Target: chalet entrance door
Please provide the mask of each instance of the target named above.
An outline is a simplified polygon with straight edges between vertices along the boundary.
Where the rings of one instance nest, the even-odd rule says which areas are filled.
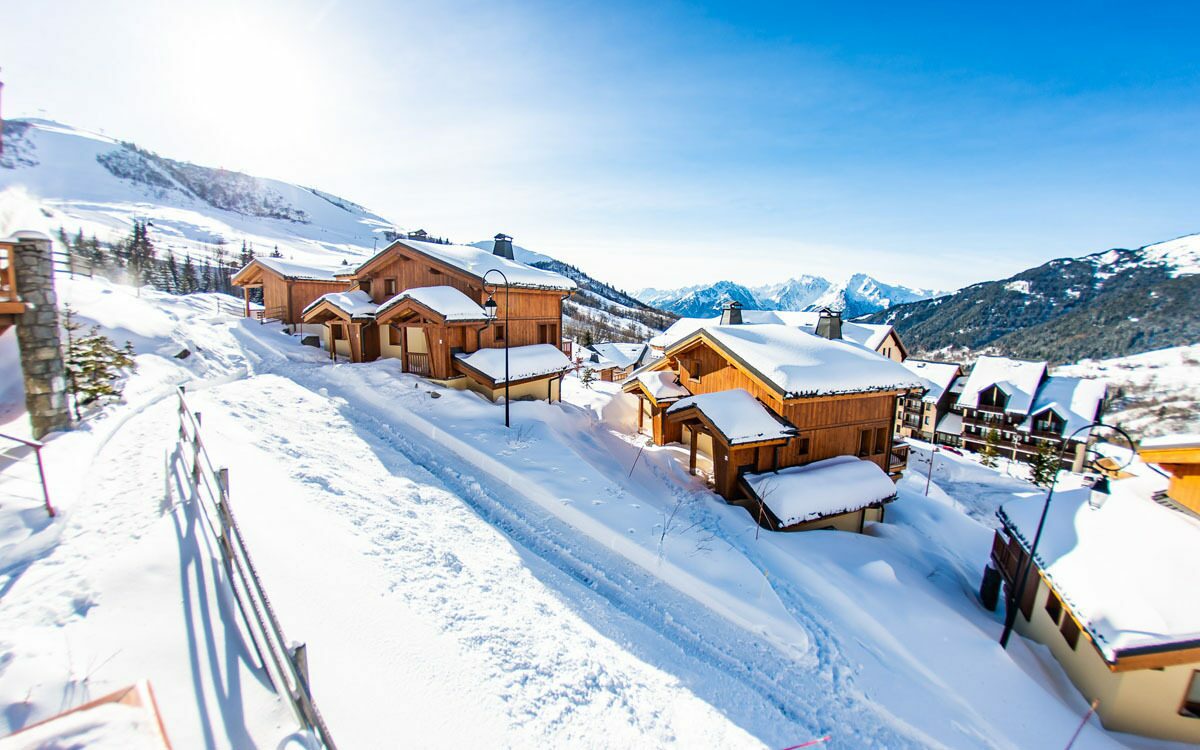
[[[411,373],[427,377],[431,374],[429,349],[425,329],[415,326],[405,327],[404,352],[406,370]]]

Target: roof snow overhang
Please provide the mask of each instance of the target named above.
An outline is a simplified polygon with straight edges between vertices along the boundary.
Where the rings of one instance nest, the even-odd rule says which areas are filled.
[[[382,266],[391,258],[395,256],[411,260],[417,257],[429,263],[445,274],[469,283],[481,286],[485,283],[482,277],[453,264],[429,254],[401,240],[395,240],[349,273],[337,275],[339,279],[350,280],[362,278]],[[526,291],[552,291],[560,295],[565,299],[573,294],[575,289],[555,289],[547,287],[539,287],[512,283],[511,289]]]

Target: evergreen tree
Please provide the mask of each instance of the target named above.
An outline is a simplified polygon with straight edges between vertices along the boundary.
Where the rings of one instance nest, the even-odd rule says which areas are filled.
[[[174,293],[178,293],[180,288],[180,271],[174,253],[169,253],[167,257],[167,276],[170,281],[170,287],[167,291]]]
[[[108,262],[101,244],[93,234],[87,244],[87,256],[94,272],[107,266]]]
[[[590,367],[585,367],[581,376],[581,382],[583,387],[590,390],[597,378],[594,369]]]
[[[1000,439],[1000,434],[995,428],[991,428],[987,433],[985,439],[985,445],[980,453],[981,459],[981,464],[987,467],[995,467],[998,463],[997,458],[999,455],[998,447]]]
[[[254,255],[252,247],[247,245],[247,241],[243,240],[240,256],[240,267],[244,267],[254,260]]]
[[[1046,488],[1052,485],[1056,478],[1059,467],[1059,452],[1052,443],[1042,440],[1039,444],[1031,465],[1031,479],[1035,485]]]
[[[270,255],[270,257],[275,258],[282,258],[283,254],[279,250],[277,244]]]
[[[83,326],[77,319],[73,310],[68,306],[64,306],[64,326],[68,334],[68,344],[65,363],[74,399],[74,406],[77,419],[80,415],[80,407],[107,398],[118,398],[123,390],[122,376],[125,371],[133,372],[136,368],[131,342],[127,342],[123,348],[116,347],[110,339],[102,334],[98,326],[92,326],[86,334],[80,335]]]
[[[198,285],[193,262],[189,253],[185,256],[185,260],[180,273],[180,280],[178,292],[182,294],[190,294],[196,291]]]

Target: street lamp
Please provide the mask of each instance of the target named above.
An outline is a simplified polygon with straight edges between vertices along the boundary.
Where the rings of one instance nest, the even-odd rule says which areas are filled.
[[[493,268],[486,271],[483,277],[485,291],[489,294],[483,306],[487,317],[489,326],[495,323],[498,305],[495,300],[497,286],[495,282],[489,282],[488,277],[493,273],[499,275],[503,282],[506,298],[504,309],[504,360],[505,370],[504,374],[505,408],[505,427],[510,428],[509,367],[509,342],[511,332],[509,328],[509,312],[510,308],[509,299],[510,291],[509,282],[505,274],[497,268]]]
[[[1124,438],[1130,449],[1130,455],[1126,461],[1114,469],[1107,469],[1100,467],[1101,471],[1121,471],[1133,461],[1134,444],[1129,435],[1121,428],[1098,421],[1079,428],[1070,434],[1064,441],[1058,455],[1054,475],[1047,492],[1036,533],[1029,552],[1028,559],[1018,572],[1015,594],[1006,602],[1005,623],[999,642],[1002,648],[1006,648],[1016,621],[1016,614],[1023,596],[1030,568],[1034,563],[1036,552],[1042,535],[1050,504],[1056,487],[1061,465],[1071,441],[1080,433],[1087,432],[1089,442],[1092,431],[1098,428],[1110,430],[1120,434]],[[1092,491],[1104,494],[1109,494],[1107,477],[1101,472],[1101,480],[1092,486]],[[1099,456],[1091,458],[1085,442],[1085,452],[1084,465],[1088,467],[1095,466]]]

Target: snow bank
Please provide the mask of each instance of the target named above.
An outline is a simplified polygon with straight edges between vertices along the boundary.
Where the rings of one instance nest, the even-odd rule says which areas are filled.
[[[796,434],[795,428],[783,421],[745,390],[739,388],[684,398],[671,405],[666,412],[670,415],[694,408],[706,416],[731,446],[771,440],[786,439]]]
[[[774,472],[744,475],[744,479],[756,496],[787,526],[837,514],[854,511],[895,498],[897,490],[894,483],[877,464],[851,456],[840,456],[801,466],[788,468]]]

